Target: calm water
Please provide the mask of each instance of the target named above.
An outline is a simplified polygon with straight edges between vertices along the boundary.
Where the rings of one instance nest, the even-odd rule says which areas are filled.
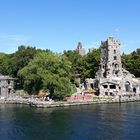
[[[80,106],[61,108],[47,108],[43,109],[29,108],[28,106],[12,105],[0,105],[0,140],[140,140],[140,103],[126,103],[121,105],[117,104],[98,105]]]

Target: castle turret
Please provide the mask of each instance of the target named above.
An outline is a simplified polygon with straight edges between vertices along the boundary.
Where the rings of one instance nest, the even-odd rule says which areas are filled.
[[[81,55],[82,55],[82,56],[86,54],[85,49],[83,47],[81,42],[78,42],[77,48],[76,51],[77,52]]]

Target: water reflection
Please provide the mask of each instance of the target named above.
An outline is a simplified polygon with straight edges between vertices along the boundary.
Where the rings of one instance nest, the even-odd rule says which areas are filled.
[[[5,140],[59,140],[57,139],[64,140],[104,140],[122,140],[139,139],[140,135],[139,133],[140,125],[140,103],[126,103],[121,105],[117,104],[108,104],[96,105],[80,106],[60,108],[46,108],[42,109],[38,108],[29,108],[28,106],[12,105],[0,105],[0,139]]]

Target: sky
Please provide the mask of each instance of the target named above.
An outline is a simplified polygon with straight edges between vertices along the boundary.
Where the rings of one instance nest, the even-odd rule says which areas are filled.
[[[129,53],[135,50],[140,47],[140,0],[0,0],[0,52],[11,53],[16,51],[20,45],[25,45],[34,47],[42,49],[49,49],[55,52],[61,53],[65,50],[73,50],[76,48],[79,41],[82,42],[84,48],[88,49],[91,48],[99,48],[101,41],[105,41],[109,36],[111,36],[121,41],[121,51],[125,53]]]

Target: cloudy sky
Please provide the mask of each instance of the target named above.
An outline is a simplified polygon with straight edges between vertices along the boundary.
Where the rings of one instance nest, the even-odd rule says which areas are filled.
[[[0,0],[0,52],[12,53],[12,52],[16,51],[19,45],[27,45],[39,48],[46,49],[50,49],[56,52],[63,52],[63,50],[75,49],[79,40],[83,45],[86,49],[91,48],[98,48],[101,40],[106,40],[110,36],[120,39],[121,43],[121,48],[122,52],[128,53],[135,50],[136,48],[140,48],[140,0]]]

